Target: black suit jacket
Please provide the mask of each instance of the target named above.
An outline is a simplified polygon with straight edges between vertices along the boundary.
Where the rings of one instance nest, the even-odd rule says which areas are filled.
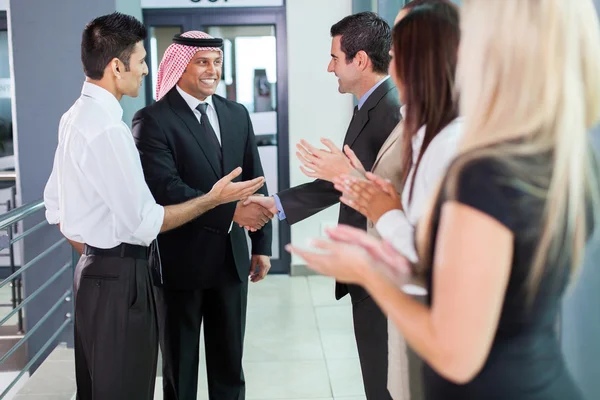
[[[362,163],[367,171],[371,170],[380,148],[401,119],[398,91],[389,77],[371,94],[358,112],[354,116],[348,128],[344,141],[344,145],[348,144]],[[289,224],[293,224],[309,217],[339,202],[340,193],[334,187],[332,183],[322,180],[318,180],[294,187],[278,193],[280,199]],[[366,218],[358,212],[341,203],[338,223],[366,230]],[[338,299],[350,292],[354,302],[360,301],[368,296],[367,292],[360,287],[352,285],[345,285],[337,283],[336,288],[336,295]]]
[[[222,177],[219,166],[219,159],[206,135],[202,135],[200,124],[188,105],[174,87],[166,96],[157,102],[138,111],[134,117],[132,130],[140,155],[147,183],[157,202],[162,205],[178,204],[209,192],[214,184]],[[179,228],[162,234],[158,237],[165,287],[182,290],[193,290],[217,284],[224,268],[235,268],[241,281],[247,281],[250,267],[248,246],[243,228],[234,223],[230,235],[228,233],[237,204],[229,203],[215,208]],[[228,173],[240,165],[243,169],[242,175],[235,181],[252,179],[264,175],[249,115],[244,106],[216,95],[212,95],[213,103],[218,115],[222,143],[223,173]],[[253,254],[270,256],[272,227],[270,223],[260,230],[250,234]],[[230,241],[235,266],[224,265]],[[259,192],[267,196],[267,189],[264,185]]]

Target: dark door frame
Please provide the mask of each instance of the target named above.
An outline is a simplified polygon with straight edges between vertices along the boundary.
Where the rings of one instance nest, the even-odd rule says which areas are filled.
[[[146,26],[180,26],[182,31],[193,30],[203,30],[207,26],[250,25],[275,25],[275,31],[277,50],[277,127],[278,187],[279,191],[289,188],[289,127],[288,94],[287,40],[286,12],[284,7],[214,8],[151,9],[143,9],[143,19]],[[283,221],[279,222],[279,258],[272,261],[272,272],[290,274],[291,256],[283,247],[290,242],[290,226]],[[146,79],[146,96],[148,104],[153,100],[150,73]],[[150,52],[149,39],[147,39],[146,46],[147,51]]]

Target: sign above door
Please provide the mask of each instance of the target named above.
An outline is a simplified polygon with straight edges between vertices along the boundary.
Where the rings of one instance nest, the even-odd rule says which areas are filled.
[[[171,8],[215,8],[248,7],[274,7],[283,6],[284,0],[141,0],[141,7],[144,9]]]

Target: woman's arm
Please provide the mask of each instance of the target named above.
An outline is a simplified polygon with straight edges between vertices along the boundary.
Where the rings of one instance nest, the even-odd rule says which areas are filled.
[[[510,273],[513,250],[513,234],[505,225],[477,209],[455,202],[448,202],[443,207],[435,250],[433,284],[433,300],[430,310],[404,294],[379,274],[367,269],[362,282],[383,310],[399,329],[408,342],[438,373],[457,383],[467,383],[479,372],[488,356],[496,330]]]
[[[479,372],[488,356],[496,330],[510,273],[513,248],[513,235],[507,227],[492,217],[472,207],[454,202],[448,202],[443,206],[435,251],[433,278],[433,301],[430,308],[425,307],[405,294],[382,273],[381,258],[376,262],[369,254],[373,254],[372,241],[377,239],[367,237],[366,233],[346,227],[341,228],[343,237],[336,234],[339,228],[331,230],[330,237],[336,241],[316,240],[314,246],[324,251],[316,253],[288,246],[287,249],[301,256],[311,268],[322,274],[332,276],[342,282],[364,285],[387,316],[392,320],[410,345],[433,368],[441,375],[459,384],[468,382]],[[408,274],[409,262],[405,259],[385,267]]]

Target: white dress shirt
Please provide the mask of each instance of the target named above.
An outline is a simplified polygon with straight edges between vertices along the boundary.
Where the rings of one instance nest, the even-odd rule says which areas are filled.
[[[188,105],[196,117],[200,124],[202,124],[201,119],[201,114],[199,110],[197,110],[198,105],[204,103],[208,104],[207,109],[207,115],[219,142],[222,145],[218,115],[212,101],[212,96],[208,96],[205,101],[201,101],[193,96],[184,91],[176,84],[176,89]],[[233,225],[233,221],[232,221],[229,228],[228,233],[230,233],[232,229]]]
[[[44,192],[47,219],[50,224],[60,223],[61,232],[69,239],[100,248],[111,248],[123,243],[148,246],[158,235],[164,219],[164,208],[156,203],[145,181],[141,163],[130,129],[122,120],[123,111],[117,99],[109,92],[94,84],[86,82],[83,86],[82,95],[62,117],[59,126],[59,141],[55,156],[53,169]]]
[[[463,123],[463,118],[456,118],[441,131],[436,136],[429,144],[422,158],[415,178],[414,170],[425,134],[425,126],[421,127],[412,140],[413,162],[407,181],[403,189],[401,199],[404,211],[396,209],[387,212],[381,216],[376,225],[377,230],[381,237],[390,242],[396,250],[402,253],[413,263],[417,261],[417,257],[414,240],[414,230],[437,185],[444,176],[450,163],[453,159],[456,153],[459,141],[462,135]],[[415,180],[412,199],[409,203],[409,195],[413,179]]]
[[[191,109],[201,125],[201,114],[199,110],[197,110],[198,105],[204,103],[208,104],[207,111],[207,115],[210,122],[216,134],[218,140],[221,145],[222,143],[221,138],[220,127],[217,114],[212,101],[212,96],[208,96],[205,101],[201,101],[184,91],[177,85],[176,88],[179,93]]]

